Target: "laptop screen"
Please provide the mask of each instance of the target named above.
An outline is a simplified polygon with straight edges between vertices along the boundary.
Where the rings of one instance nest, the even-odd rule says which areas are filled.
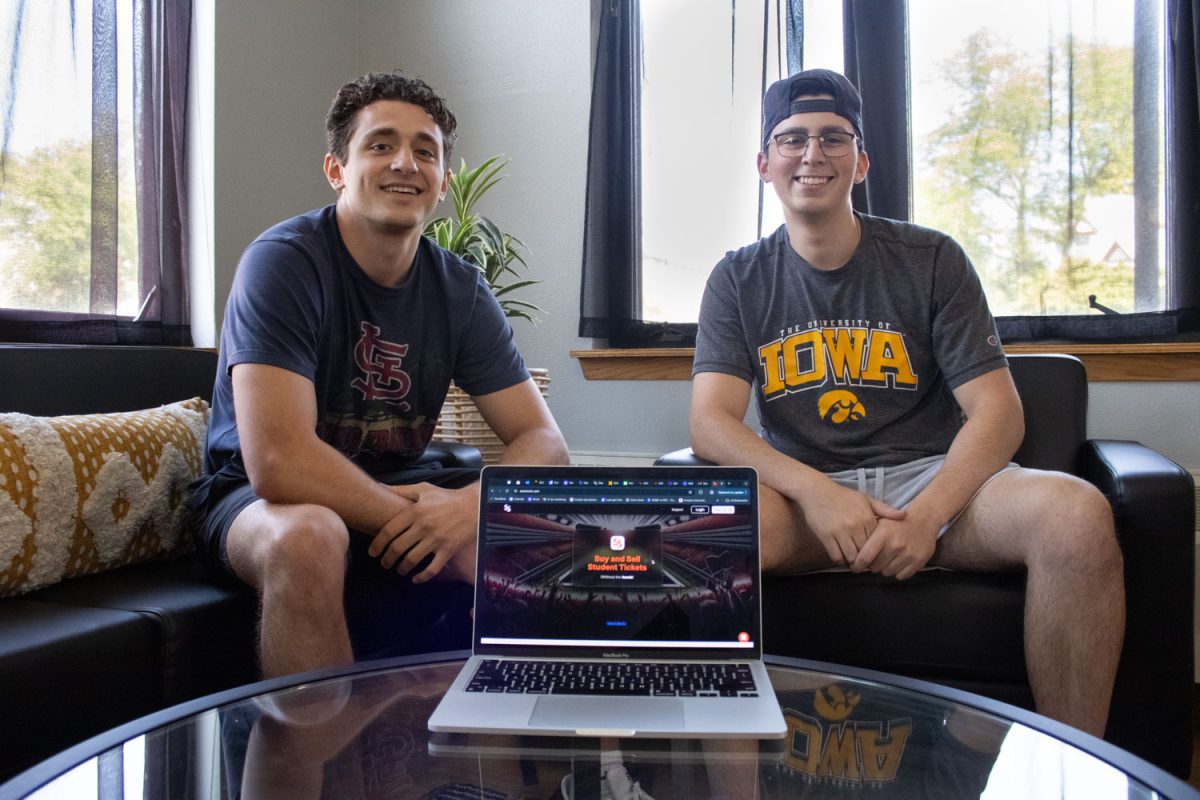
[[[662,657],[757,658],[761,653],[757,477],[753,469],[737,467],[498,467],[486,467],[481,478],[479,544],[475,621],[475,652],[490,654]]]

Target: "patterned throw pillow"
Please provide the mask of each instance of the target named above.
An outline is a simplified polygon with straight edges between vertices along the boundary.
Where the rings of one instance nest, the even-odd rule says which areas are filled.
[[[203,449],[210,407],[202,398],[196,398],[154,409],[123,413],[51,417],[37,417],[14,413],[0,413],[0,596],[20,594],[71,577],[98,572],[183,551],[191,544],[181,524],[189,484],[203,469]]]

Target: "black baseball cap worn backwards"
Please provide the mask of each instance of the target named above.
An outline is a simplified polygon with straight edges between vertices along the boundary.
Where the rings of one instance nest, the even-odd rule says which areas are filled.
[[[766,151],[771,133],[780,122],[796,113],[815,112],[831,112],[849,120],[861,142],[863,140],[862,119],[862,99],[856,87],[842,74],[826,69],[809,69],[774,82],[767,90],[763,104],[762,149]],[[832,99],[806,97],[802,99],[795,98],[816,94],[829,94]]]

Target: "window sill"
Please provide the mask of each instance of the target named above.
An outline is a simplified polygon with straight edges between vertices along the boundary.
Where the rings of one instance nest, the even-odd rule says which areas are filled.
[[[1006,352],[1013,354],[1040,353],[1067,353],[1079,357],[1084,364],[1091,382],[1121,381],[1200,381],[1200,342],[1155,344],[1015,344],[1006,346]],[[694,348],[646,348],[642,349],[598,349],[569,351],[571,356],[579,361],[586,380],[690,380]]]

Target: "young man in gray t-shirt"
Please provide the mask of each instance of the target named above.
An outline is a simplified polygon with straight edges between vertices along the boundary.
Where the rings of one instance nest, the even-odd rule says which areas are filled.
[[[785,224],[770,237],[726,256],[711,273],[702,303],[693,376],[690,441],[697,455],[719,463],[754,465],[762,485],[763,567],[786,574],[836,566],[906,579],[927,565],[979,570],[1027,568],[1026,650],[1031,685],[1039,711],[1099,736],[1104,730],[1124,628],[1123,568],[1109,504],[1095,487],[1070,475],[1019,468],[1009,462],[1024,436],[1022,410],[977,276],[959,245],[940,232],[853,212],[850,200],[853,185],[865,179],[870,163],[863,146],[860,94],[844,76],[825,70],[809,70],[773,84],[766,93],[758,171],[783,204]],[[763,427],[761,438],[743,423],[752,391]]]

